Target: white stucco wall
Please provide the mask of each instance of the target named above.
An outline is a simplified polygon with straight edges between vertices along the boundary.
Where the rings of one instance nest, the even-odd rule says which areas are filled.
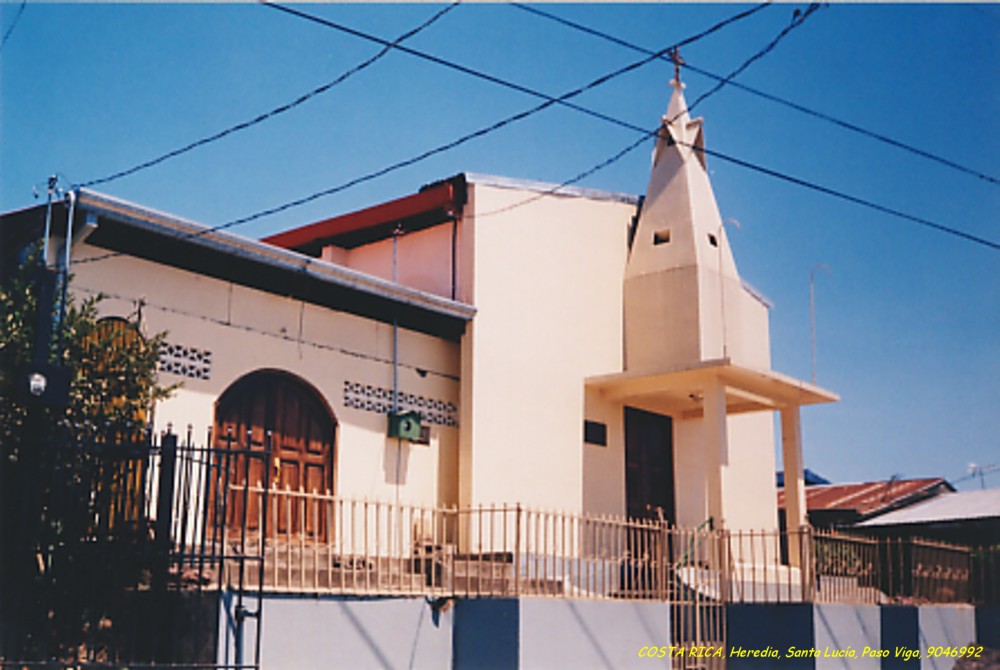
[[[468,397],[463,397],[462,503],[471,504],[519,501],[530,507],[578,512],[584,509],[584,378],[622,370],[622,279],[626,256],[627,227],[635,208],[632,204],[583,198],[544,197],[497,215],[487,214],[537,196],[534,192],[477,184],[470,185],[470,201],[460,228],[460,300],[474,304],[478,312],[463,341],[463,378],[469,386]],[[587,490],[621,489],[624,484],[621,468],[608,471],[596,482],[590,469]]]
[[[621,403],[609,402],[593,389],[587,389],[585,396],[585,419],[605,424],[607,428],[607,446],[583,444],[583,512],[592,515],[624,516],[626,512],[625,476],[624,408]]]
[[[398,237],[397,260],[397,282],[416,289],[448,298],[452,297],[452,223],[446,223],[414,232],[408,232]],[[393,238],[390,238],[348,250],[343,255],[342,265],[392,281]]]
[[[167,331],[167,341],[212,352],[211,378],[202,380],[161,373],[162,384],[182,383],[182,388],[155,409],[156,429],[161,430],[171,423],[175,432],[183,432],[190,423],[197,441],[202,442],[213,420],[215,399],[241,376],[258,369],[269,368],[290,372],[313,386],[325,399],[338,423],[335,451],[335,494],[351,497],[390,500],[429,505],[457,503],[456,472],[457,428],[432,424],[430,446],[403,445],[401,452],[386,435],[386,415],[345,405],[345,381],[392,389],[392,326],[375,321],[127,256],[118,256],[95,264],[76,264],[73,290],[82,296],[100,291],[110,296],[99,305],[102,315],[126,316],[135,312],[139,299],[143,300],[143,328],[146,334]],[[459,344],[400,328],[399,357],[399,391],[459,404]],[[77,259],[105,251],[83,246]],[[402,453],[398,490],[396,458]]]

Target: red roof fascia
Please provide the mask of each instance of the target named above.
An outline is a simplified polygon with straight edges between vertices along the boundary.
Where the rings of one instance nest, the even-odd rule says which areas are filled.
[[[263,242],[287,249],[297,249],[340,235],[395,221],[402,221],[415,216],[441,209],[453,209],[455,204],[455,187],[449,180],[414,194],[364,209],[297,228],[263,238]]]

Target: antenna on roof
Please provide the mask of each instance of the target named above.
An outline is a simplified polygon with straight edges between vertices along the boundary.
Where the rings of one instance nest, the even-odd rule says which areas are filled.
[[[895,483],[901,479],[901,475],[897,473],[894,474],[887,480],[885,489],[882,497],[883,501],[889,500],[889,498]]]

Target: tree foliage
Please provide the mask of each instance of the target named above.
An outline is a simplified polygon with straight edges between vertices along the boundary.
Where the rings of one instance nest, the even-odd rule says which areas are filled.
[[[159,385],[156,375],[156,367],[164,339],[163,333],[148,337],[129,337],[127,329],[138,333],[141,325],[134,320],[123,322],[124,327],[110,327],[99,319],[98,305],[104,299],[100,294],[77,302],[70,293],[60,332],[54,333],[47,358],[65,363],[70,375],[69,405],[65,410],[34,408],[35,415],[29,423],[29,408],[18,401],[15,391],[20,367],[32,360],[39,298],[35,282],[37,252],[32,254],[17,272],[0,286],[0,438],[8,458],[14,456],[25,442],[59,439],[77,442],[114,439],[130,434],[140,427],[154,402],[167,397],[174,388]]]
[[[132,547],[149,535],[134,492],[142,486],[141,473],[145,462],[142,437],[153,403],[168,396],[173,389],[158,384],[156,369],[165,334],[141,337],[139,319],[101,320],[98,309],[102,296],[77,300],[69,296],[60,328],[55,329],[44,359],[63,364],[68,370],[69,396],[66,408],[26,406],[16,393],[23,366],[33,361],[40,300],[37,281],[39,253],[37,249],[17,271],[0,283],[0,599],[18,618],[0,617],[0,658],[74,661],[96,630],[110,630],[120,622],[122,594],[135,590],[145,568],[138,561],[116,561],[116,557],[136,554]]]

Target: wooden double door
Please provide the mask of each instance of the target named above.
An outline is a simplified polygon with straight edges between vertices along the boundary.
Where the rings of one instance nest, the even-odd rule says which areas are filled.
[[[216,403],[214,437],[217,459],[224,472],[231,492],[226,516],[229,529],[238,528],[245,522],[248,531],[258,531],[261,519],[261,495],[252,490],[270,486],[269,534],[304,534],[325,538],[325,504],[317,504],[315,494],[331,494],[333,490],[336,421],[321,397],[310,385],[293,375],[273,370],[261,370],[243,377],[226,390]]]

